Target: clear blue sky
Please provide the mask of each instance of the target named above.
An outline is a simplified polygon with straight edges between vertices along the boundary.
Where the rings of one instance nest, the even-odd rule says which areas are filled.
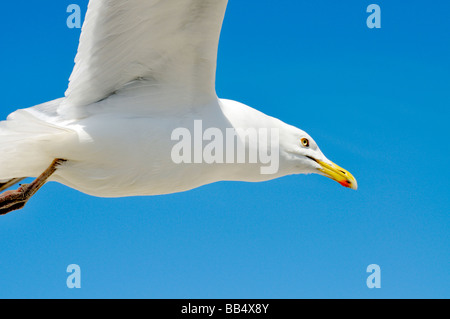
[[[351,191],[322,176],[293,176],[258,184],[227,182],[210,185],[186,193],[155,197],[115,199],[93,198],[56,183],[48,183],[22,211],[0,218],[0,297],[88,298],[389,298],[450,297],[449,179],[449,164],[450,46],[450,1],[360,1],[302,1],[282,0],[246,1],[230,0],[220,44],[217,90],[220,97],[238,100],[305,130],[312,135],[329,158],[353,173],[358,180],[359,191]],[[63,96],[73,66],[80,30],[68,29],[66,8],[71,3],[78,3],[85,15],[87,1],[64,0],[53,2],[4,2],[0,12],[0,65],[1,73],[0,118],[4,119],[12,111]],[[368,29],[366,7],[372,3],[380,4],[382,12],[382,29]],[[70,290],[66,286],[68,264],[80,264],[83,288]],[[381,289],[368,289],[366,267],[377,263],[381,268]]]

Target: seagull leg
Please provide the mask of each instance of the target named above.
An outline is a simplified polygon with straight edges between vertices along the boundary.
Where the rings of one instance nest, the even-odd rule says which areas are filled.
[[[15,185],[21,181],[25,179],[26,178],[14,178],[4,183],[0,183],[0,193],[9,188]]]
[[[20,186],[19,189],[12,191],[7,191],[0,195],[0,215],[4,215],[11,212],[15,210],[22,209],[28,201],[46,182],[51,175],[56,171],[58,166],[65,162],[67,160],[59,159],[55,159],[49,167],[37,178],[30,184],[25,184]]]

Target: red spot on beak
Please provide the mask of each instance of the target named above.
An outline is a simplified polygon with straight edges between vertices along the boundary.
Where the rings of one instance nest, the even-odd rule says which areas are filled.
[[[351,188],[351,183],[349,181],[345,180],[346,181],[341,181],[338,183],[345,187],[350,188]]]

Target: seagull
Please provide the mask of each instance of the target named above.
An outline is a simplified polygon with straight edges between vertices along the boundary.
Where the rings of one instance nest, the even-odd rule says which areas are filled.
[[[260,182],[295,174],[319,174],[330,178],[351,189],[357,189],[357,183],[352,174],[327,159],[311,136],[302,130],[236,101],[218,98],[215,89],[215,80],[218,44],[228,0],[90,0],[82,30],[74,67],[64,97],[29,108],[16,110],[0,123],[0,216],[22,208],[47,181],[58,182],[86,194],[104,198],[159,195],[182,192],[219,181],[235,181]],[[29,177],[36,178],[29,184],[22,184],[16,191],[7,189]],[[266,157],[270,155],[275,164],[269,173]],[[246,153],[237,160],[238,145]],[[230,131],[235,134],[226,141]]]

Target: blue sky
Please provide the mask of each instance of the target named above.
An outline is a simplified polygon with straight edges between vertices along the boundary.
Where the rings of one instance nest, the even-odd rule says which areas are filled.
[[[449,171],[448,123],[450,100],[450,30],[448,1],[287,1],[244,1],[230,0],[220,43],[217,88],[220,97],[238,100],[306,131],[314,137],[327,157],[353,173],[359,184],[359,191],[351,191],[322,176],[291,176],[265,183],[216,183],[185,193],[155,197],[112,199],[94,198],[55,183],[48,183],[22,211],[0,218],[0,298],[375,298],[450,298]],[[5,2],[0,13],[1,37],[0,63],[1,75],[0,118],[4,119],[13,111],[63,96],[73,66],[80,30],[66,28],[67,5],[78,3],[85,14],[87,1],[59,1],[54,3],[40,2]],[[366,7],[372,3],[380,4],[382,12],[382,29],[368,29]],[[68,289],[66,267],[71,264],[81,265],[82,289]],[[381,289],[368,289],[366,267],[377,263],[381,268]]]

